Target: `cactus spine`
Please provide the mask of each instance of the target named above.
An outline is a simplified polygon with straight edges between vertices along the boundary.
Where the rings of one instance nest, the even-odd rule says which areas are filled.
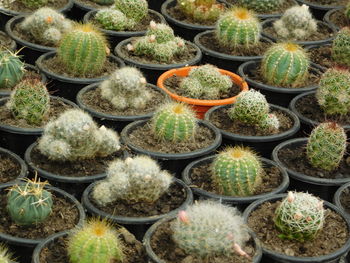
[[[101,24],[102,28],[106,29],[107,30],[122,31],[128,29],[132,29],[135,23],[131,23],[129,19],[120,11],[115,9],[108,8],[104,9],[99,9],[95,16],[95,20]]]
[[[123,13],[124,13],[127,18],[132,20],[136,23],[140,22],[143,18],[147,16],[148,12],[148,2],[145,0],[115,0],[115,8]]]
[[[6,245],[2,244],[0,244],[0,263],[14,263],[13,259],[12,258],[12,253],[10,253]]]
[[[237,4],[246,8],[254,10],[256,12],[260,13],[264,13],[274,11],[278,9],[285,1],[286,0],[238,0],[237,3]]]
[[[337,34],[336,37],[333,41],[332,46],[332,59],[336,62],[345,66],[350,67],[350,30],[348,27],[344,27],[346,28],[342,28]]]
[[[44,6],[50,1],[46,0],[20,0],[21,3],[26,7],[32,9],[36,9]]]
[[[8,50],[4,50],[0,51],[0,88],[3,89],[10,89],[16,85],[22,78],[24,74],[25,69],[24,67],[24,63],[20,60],[18,55]]]
[[[191,18],[196,21],[216,21],[219,16],[221,12],[223,12],[225,8],[223,4],[219,4],[216,0],[179,0],[178,5],[180,9],[186,16]]]
[[[116,1],[112,0],[91,0],[94,2],[101,5],[111,5]]]

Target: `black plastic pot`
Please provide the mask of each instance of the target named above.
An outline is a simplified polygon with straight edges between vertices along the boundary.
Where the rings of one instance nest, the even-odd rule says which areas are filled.
[[[195,159],[199,157],[205,156],[211,153],[217,149],[220,145],[222,140],[221,136],[220,131],[211,124],[205,121],[198,120],[198,124],[205,127],[209,128],[215,134],[215,138],[213,143],[208,147],[191,152],[181,153],[168,153],[154,152],[143,149],[133,143],[129,137],[130,133],[137,128],[141,126],[147,125],[148,120],[142,120],[131,123],[124,128],[121,133],[121,139],[124,144],[133,152],[139,154],[147,155],[155,159],[160,161],[162,168],[170,171],[174,173],[179,177],[180,177],[182,171],[187,164],[191,162]]]
[[[324,21],[325,22],[332,26],[338,31],[340,30],[340,27],[332,22],[331,23],[330,17],[335,13],[339,11],[344,12],[344,7],[339,8],[333,9],[327,11],[325,14],[323,19]]]
[[[50,52],[44,54],[38,58],[36,62],[36,66],[43,72],[50,81],[50,85],[49,85],[48,89],[54,92],[56,96],[63,97],[72,101],[75,101],[77,93],[85,86],[96,82],[100,82],[108,78],[110,76],[105,76],[97,78],[77,78],[62,76],[48,70],[42,62],[46,60],[52,58],[56,56],[56,52]],[[121,67],[125,65],[122,60],[114,56],[110,55],[108,59],[118,64],[118,67]]]
[[[161,10],[161,5],[166,1],[164,0],[148,0],[149,9],[156,10],[154,11],[160,12]]]
[[[250,87],[258,90],[267,97],[266,98],[270,103],[279,105],[283,107],[287,107],[292,99],[299,94],[309,91],[317,89],[319,85],[313,85],[300,88],[289,88],[277,87],[266,84],[255,80],[250,77],[252,71],[257,70],[260,66],[261,60],[257,61],[250,61],[245,63],[240,66],[238,70],[238,74],[248,83]],[[315,64],[311,63],[310,71],[316,74],[322,75],[322,68]]]
[[[310,10],[316,19],[322,20],[327,11],[337,8],[344,8],[344,6],[334,5],[324,5],[312,3],[308,1],[302,0],[295,0],[300,4],[304,4],[309,6],[310,8]]]
[[[15,52],[17,48],[16,42],[8,36],[5,32],[1,31],[0,30],[0,35],[3,37],[11,39],[11,42],[9,46],[9,50],[13,52]]]
[[[289,256],[275,252],[264,247],[262,243],[263,257],[262,262],[277,263],[341,263],[341,258],[346,255],[350,248],[350,239],[348,239],[346,243],[338,250],[330,254],[322,256],[316,257],[297,257]],[[254,202],[245,210],[243,215],[246,223],[248,222],[248,219],[251,213],[255,210],[261,205],[266,202],[275,202],[285,198],[288,194],[279,194],[260,199]],[[325,201],[323,206],[334,211],[340,215],[346,222],[349,230],[350,228],[350,224],[344,213],[338,208],[334,205],[326,201]]]
[[[270,104],[270,109],[282,111],[285,115],[290,117],[294,123],[291,129],[281,133],[272,135],[264,136],[251,136],[236,134],[219,129],[222,135],[223,139],[223,145],[234,145],[241,144],[252,148],[266,158],[269,158],[274,147],[287,139],[292,138],[298,132],[300,127],[300,123],[298,117],[294,113],[287,109],[276,105]],[[231,107],[233,105],[224,105],[222,106],[217,106],[210,109],[205,115],[204,119],[210,123],[210,117],[212,113],[220,109],[227,108]]]
[[[314,49],[316,49],[320,47],[322,47],[318,45],[312,45],[310,46],[306,46],[305,48],[308,52]],[[314,63],[320,70],[320,71],[324,72],[329,68],[315,63]],[[323,45],[321,45],[324,47],[328,46],[332,46],[332,45],[330,42],[329,44]],[[313,62],[313,57],[311,56],[310,57],[310,58]]]
[[[3,155],[5,155],[11,159],[15,162],[20,166],[20,172],[15,180],[17,180],[26,177],[28,173],[28,168],[26,164],[22,158],[21,158],[16,154],[6,149],[2,148],[0,148],[0,153]],[[11,181],[7,182],[5,183],[8,183],[13,182]]]
[[[97,89],[100,83],[94,83],[87,86],[78,92],[76,100],[79,107],[90,114],[99,124],[113,129],[119,132],[127,125],[131,122],[150,118],[153,114],[153,112],[146,114],[134,116],[120,115],[113,115],[100,112],[97,111],[84,104],[82,100],[83,95],[91,90]],[[152,84],[147,84],[147,86],[158,91],[163,94],[165,98],[169,98],[167,94],[163,90]]]
[[[333,198],[333,202],[347,217],[350,221],[350,215],[346,210],[342,204],[341,201],[341,196],[346,189],[347,191],[350,186],[350,182],[345,184],[340,187],[339,188],[335,193]]]
[[[129,38],[122,41],[115,47],[114,52],[117,56],[123,60],[128,65],[136,67],[142,70],[147,80],[151,83],[156,85],[157,80],[160,75],[166,71],[171,69],[194,65],[199,64],[202,58],[202,53],[200,49],[194,44],[190,42],[186,41],[186,44],[194,47],[197,51],[196,56],[189,61],[183,63],[173,64],[147,64],[136,61],[131,59],[127,57],[123,54],[122,49],[133,40],[133,38]]]

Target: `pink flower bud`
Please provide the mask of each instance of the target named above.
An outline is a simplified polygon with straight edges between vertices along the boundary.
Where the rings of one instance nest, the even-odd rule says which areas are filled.
[[[142,77],[141,79],[140,77],[140,83],[142,84],[146,84],[147,83],[146,78]]]
[[[318,209],[321,210],[323,209],[323,200],[319,201],[319,202],[317,206]]]
[[[294,218],[295,220],[299,220],[302,219],[303,215],[300,213],[296,213],[295,215],[294,213]]]
[[[293,192],[289,191],[291,192],[288,192],[287,200],[290,204],[291,203],[295,200],[295,196],[294,196]]]
[[[184,47],[184,45],[185,45],[183,41],[180,41],[176,44],[180,47]]]
[[[179,220],[184,223],[187,224],[189,224],[189,221],[186,211],[182,210],[183,211],[179,211],[178,216]]]
[[[150,23],[150,28],[152,29],[156,29],[157,27],[157,26],[156,22],[152,20]]]
[[[134,51],[134,46],[133,45],[129,43],[128,45],[127,43],[127,50],[130,51]]]
[[[237,243],[234,243],[233,248],[234,250],[238,255],[246,257],[246,258],[251,259],[251,257],[244,251],[242,249]]]
[[[156,36],[154,35],[150,35],[149,40],[151,42],[155,42],[156,38]]]

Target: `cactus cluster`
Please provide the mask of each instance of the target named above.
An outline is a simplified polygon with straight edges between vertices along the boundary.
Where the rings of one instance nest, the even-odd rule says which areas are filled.
[[[313,131],[312,131],[307,143],[306,150],[307,157],[310,164],[316,168],[322,169],[327,171],[331,171],[337,168],[342,160],[346,150],[347,144],[347,137],[345,132],[343,128],[337,124],[333,122],[320,123]]]
[[[263,78],[268,84],[276,86],[287,87],[292,87],[294,88],[299,87],[304,84],[305,80],[308,78],[309,74],[310,61],[304,49],[299,46],[295,44],[289,43],[277,43],[268,49],[264,54],[261,65],[261,73]]]
[[[8,50],[0,50],[0,89],[10,89],[16,85],[22,78],[24,74],[25,70],[24,63],[22,62],[17,54],[12,52]]]
[[[7,199],[7,209],[9,214],[11,218],[16,224],[21,225],[31,225],[39,223],[44,222],[47,217],[51,214],[53,202],[51,193],[44,189],[46,182],[41,182],[35,178],[36,179],[32,180],[26,179],[26,182],[22,182],[15,185],[9,188]]]
[[[105,221],[103,221],[96,219],[90,219],[90,221],[85,222],[84,225],[74,230],[69,236],[67,247],[67,250],[70,263],[122,263],[124,258],[123,249],[123,245],[119,238],[118,233],[112,226]]]
[[[56,119],[46,124],[42,137],[39,139],[38,146],[39,151],[50,159],[57,161],[77,161],[75,160],[94,158],[100,156],[107,156],[112,154],[119,150],[120,148],[119,138],[116,132],[103,126],[99,128],[89,115],[78,109],[69,109],[64,112]]]
[[[215,30],[216,37],[219,42],[222,46],[234,49],[237,48],[250,48],[254,46],[259,42],[261,34],[261,26],[259,21],[255,14],[251,11],[245,8],[238,7],[234,7],[222,15],[217,22]]]
[[[186,16],[191,18],[195,21],[203,22],[204,21],[216,21],[220,15],[225,9],[224,5],[219,3],[218,4],[216,0],[177,0],[177,4],[179,8]]]
[[[249,9],[256,11],[254,12],[263,13],[269,13],[278,9],[285,1],[286,0],[239,0],[235,2],[237,2],[237,5],[242,6]]]
[[[323,226],[325,218],[325,210],[323,207],[323,201],[322,201],[310,194],[299,192],[288,192],[288,196],[284,199],[275,211],[275,225],[281,233],[279,237],[283,239],[298,240],[296,241],[302,242],[314,239]]]
[[[9,251],[6,245],[2,244],[0,244],[0,263],[15,263],[13,259],[12,258],[12,253],[10,252]]]
[[[350,28],[346,27],[343,27],[337,34],[332,44],[332,59],[336,62],[345,66],[350,67]]]
[[[69,31],[72,27],[72,22],[64,17],[65,16],[50,8],[44,7],[39,9],[30,15],[28,15],[20,25],[21,30],[29,34],[39,43],[45,45],[49,45],[56,46],[64,33]]]
[[[138,69],[131,67],[124,67],[116,70],[108,79],[100,83],[101,94],[102,98],[108,100],[115,108],[119,110],[123,110],[128,108],[139,109],[144,109],[149,101],[152,99],[152,95],[149,91],[146,86],[147,83],[146,80],[142,74]]]
[[[47,3],[48,5],[49,0],[19,0],[19,2],[23,4],[26,7],[31,9],[35,9],[45,6]]]
[[[274,22],[273,26],[278,36],[282,38],[287,39],[303,40],[307,38],[311,35],[317,32],[317,22],[312,16],[309,10],[309,6],[305,5],[299,6],[295,6],[287,9],[280,19]]]
[[[92,196],[96,203],[103,206],[120,199],[124,200],[129,203],[138,203],[140,202],[153,203],[159,199],[163,193],[167,191],[172,181],[172,177],[166,170],[161,170],[157,162],[146,156],[137,156],[133,158],[129,157],[125,160],[117,160],[112,162],[109,166],[107,172],[107,178],[95,186],[92,192]]]

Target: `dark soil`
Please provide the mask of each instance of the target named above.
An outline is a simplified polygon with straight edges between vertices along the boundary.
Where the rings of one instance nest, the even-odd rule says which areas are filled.
[[[232,256],[218,256],[210,258],[203,259],[195,256],[189,255],[183,250],[179,248],[172,238],[173,232],[171,228],[171,222],[165,222],[158,227],[154,233],[151,238],[150,244],[153,250],[158,257],[162,260],[167,263],[231,263],[235,262],[244,263],[251,263],[252,261],[244,257],[238,255],[234,253]],[[254,256],[255,250],[253,240],[249,240],[245,246],[242,249],[252,257]]]
[[[164,81],[164,86],[173,93],[178,94],[176,95],[187,97],[185,92],[179,87],[181,82],[185,77],[174,75]],[[231,89],[227,92],[222,92],[218,98],[215,99],[225,99],[233,97],[239,94],[241,90],[241,89],[238,85],[233,82],[232,83]],[[194,99],[199,99],[205,100],[209,99],[202,96]]]
[[[23,76],[22,79],[28,78],[31,79],[35,79],[33,78],[41,80],[41,75],[36,71],[34,71],[30,68],[26,68],[26,71],[25,71]],[[0,88],[0,92],[10,91],[10,89],[8,89]]]
[[[221,108],[211,113],[209,120],[213,125],[220,129],[230,133],[242,135],[247,136],[263,136],[272,135],[271,133],[267,133],[258,129],[254,126],[249,125],[241,123],[237,121],[233,121],[229,118],[227,113],[229,109],[227,108]],[[282,112],[278,110],[272,110],[271,113],[275,114],[279,120],[280,124],[280,128],[278,132],[274,133],[275,134],[282,133],[292,128],[294,124],[293,120],[289,116]]]
[[[45,238],[55,233],[74,228],[79,220],[79,214],[78,210],[72,202],[62,196],[58,194],[52,193],[53,201],[52,212],[46,220],[42,223],[36,225],[30,226],[20,226],[12,222],[12,220],[8,214],[6,207],[7,203],[7,196],[5,191],[0,192],[0,232],[13,236],[18,237],[30,239],[40,239]]]
[[[247,57],[256,56],[262,56],[265,52],[271,45],[271,43],[267,42],[260,41],[258,44],[253,46],[249,48],[241,47],[234,49],[227,47],[221,46],[219,42],[216,37],[214,32],[210,32],[200,37],[199,40],[202,45],[210,50],[221,53],[233,56],[249,56]]]
[[[307,0],[309,1],[305,1],[307,5],[307,3],[312,3],[317,5],[321,5],[338,6],[346,6],[346,5],[348,2],[348,0]]]
[[[21,171],[21,167],[19,163],[14,159],[10,157],[5,153],[0,152],[0,183],[2,184],[11,181],[15,179],[19,176]]]
[[[132,144],[142,149],[153,152],[170,153],[185,153],[194,151],[202,149],[207,147],[213,144],[215,137],[214,133],[208,128],[202,125],[198,125],[197,131],[195,135],[194,139],[187,142],[176,142],[176,143],[169,141],[161,141],[154,137],[150,124],[147,123],[142,126],[138,126],[128,135],[128,139],[132,142]]]
[[[19,12],[20,13],[30,13],[36,10],[38,8],[28,8],[23,5],[20,0],[17,0],[13,2],[8,6],[5,5],[7,9]],[[47,5],[45,5],[45,7],[49,7],[55,9],[60,9],[64,7],[68,2],[68,0],[49,0]]]
[[[122,242],[123,248],[124,259],[123,263],[147,263],[147,257],[141,242],[139,241],[131,234],[124,228],[118,229],[120,241]],[[69,258],[67,250],[68,239],[67,236],[59,238],[48,244],[48,246],[44,247],[39,255],[40,259],[40,263],[65,263],[69,262]],[[112,263],[117,263],[113,261]]]
[[[321,108],[318,104],[314,93],[309,95],[308,95],[301,98],[297,101],[295,106],[298,112],[303,116],[309,119],[320,123],[328,121],[333,121],[339,124],[344,126],[346,125],[350,125],[350,113],[343,115],[335,114],[337,115],[327,115]]]
[[[263,247],[276,252],[290,256],[301,257],[317,257],[329,254],[341,248],[345,243],[349,237],[349,231],[346,222],[340,215],[329,209],[326,209],[325,221],[323,229],[318,234],[314,240],[301,243],[303,242],[282,239],[277,236],[281,233],[276,228],[273,221],[276,209],[280,203],[280,201],[272,203],[268,202],[264,203],[251,213],[248,219],[248,226],[256,233],[258,238],[261,242]]]
[[[7,49],[10,49],[11,48],[12,40],[7,34],[1,31],[0,32],[0,46],[1,48],[4,47]]]
[[[295,5],[296,5],[295,1],[291,0],[286,0],[283,5],[282,4],[279,8],[272,12],[268,13],[257,13],[260,14],[281,14],[285,12],[285,10],[286,10],[291,7]],[[227,0],[228,3],[234,4],[238,3],[234,0]]]
[[[331,22],[340,28],[342,28],[348,26],[350,23],[349,19],[345,16],[344,11],[344,9],[339,9],[341,10],[337,10],[331,14],[329,18],[330,22]]]
[[[331,58],[332,56],[331,45],[326,45],[322,46],[319,46],[308,50],[309,56],[313,62],[326,68],[332,68],[334,65],[335,67],[335,62],[333,62]]]
[[[306,144],[292,147],[286,147],[280,150],[278,154],[278,157],[283,164],[289,169],[293,171],[313,177],[320,178],[331,179],[335,179],[350,178],[350,158],[346,155],[341,162],[339,166],[336,170],[332,171],[327,171],[313,167],[308,161],[306,153]]]
[[[98,205],[90,195],[90,199],[97,208],[111,215],[117,216],[132,217],[149,217],[156,216],[168,213],[178,208],[183,204],[186,199],[186,192],[184,188],[177,183],[173,183],[169,188],[167,192],[162,195],[155,203],[146,203],[142,202],[132,203],[122,200],[118,200],[108,205],[103,207]]]
[[[347,213],[350,214],[350,190],[349,188],[345,188],[341,194],[340,196],[340,200],[341,204]]]
[[[139,109],[129,108],[124,110],[120,110],[116,109],[109,101],[101,97],[101,91],[99,87],[91,90],[83,94],[82,99],[83,104],[88,107],[100,113],[118,116],[138,116],[148,114],[155,111],[159,105],[163,104],[167,97],[162,93],[151,87],[147,87],[152,95],[152,99],[147,103],[144,109]]]

